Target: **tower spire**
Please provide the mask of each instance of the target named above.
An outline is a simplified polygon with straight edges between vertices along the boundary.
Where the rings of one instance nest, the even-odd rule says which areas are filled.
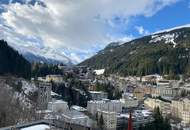
[[[128,123],[128,129],[126,130],[133,130],[132,121],[132,115],[130,111],[130,113]]]

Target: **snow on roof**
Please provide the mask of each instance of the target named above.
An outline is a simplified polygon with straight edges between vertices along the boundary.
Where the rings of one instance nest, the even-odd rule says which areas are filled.
[[[89,91],[89,93],[95,94],[104,93],[106,92],[100,91]]]
[[[75,105],[74,104],[71,108],[78,111],[86,111],[86,109],[82,107]]]
[[[58,102],[58,104],[62,103],[66,104],[65,103],[67,104],[67,102],[62,100],[56,100],[52,102],[48,102],[50,103],[57,104]]]
[[[64,117],[70,119],[84,119],[85,117],[85,119],[89,117],[87,116],[81,112],[79,112],[75,110],[68,110],[61,115]]]
[[[121,103],[121,101],[119,100],[112,100],[108,99],[105,99],[101,100],[91,100],[87,102],[90,103],[102,103],[100,104],[107,103]]]
[[[60,96],[60,95],[52,91],[51,92],[51,96]]]
[[[51,128],[47,125],[42,124],[40,125],[31,126],[26,128],[20,129],[23,130],[44,130],[49,129]]]
[[[94,71],[96,75],[100,75],[104,74],[105,70],[106,69],[101,69],[97,70],[94,70]]]

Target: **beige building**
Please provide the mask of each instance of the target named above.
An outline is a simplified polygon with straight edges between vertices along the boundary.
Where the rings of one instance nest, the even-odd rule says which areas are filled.
[[[116,130],[117,124],[117,120],[116,113],[114,112],[104,111],[98,110],[98,115],[99,119],[102,114],[103,119],[104,127],[104,129],[109,130]]]
[[[142,87],[136,87],[133,92],[133,96],[136,97],[139,101],[143,100],[145,95],[149,95],[150,94],[155,93],[155,88],[153,87],[143,86],[145,87],[140,86]]]
[[[163,101],[159,99],[153,98],[147,98],[144,102],[145,106],[152,109],[153,110],[155,109],[153,108],[159,107],[161,111],[164,116],[170,114],[171,112],[171,103],[169,102]]]
[[[182,119],[184,122],[189,124],[190,122],[190,99],[188,98],[182,98],[180,99],[172,100],[171,111],[172,109],[172,115],[175,117]]]
[[[46,81],[49,82],[53,81],[54,82],[59,83],[63,82],[63,76],[61,75],[47,75],[46,77]]]

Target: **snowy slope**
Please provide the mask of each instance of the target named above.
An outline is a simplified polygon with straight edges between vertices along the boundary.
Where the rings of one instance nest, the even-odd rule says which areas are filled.
[[[41,47],[33,45],[29,45],[25,46],[17,44],[11,43],[8,44],[17,50],[27,59],[32,62],[36,61],[36,62],[53,63],[58,64],[56,63],[72,64],[72,62],[69,58],[64,55],[64,53],[57,50],[51,49],[53,48],[45,47]]]

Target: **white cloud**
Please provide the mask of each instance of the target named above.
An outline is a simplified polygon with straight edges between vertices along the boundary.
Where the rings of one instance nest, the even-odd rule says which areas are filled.
[[[163,8],[172,4],[179,0],[132,0],[134,1],[128,0],[69,0],[40,0],[46,5],[45,7],[37,3],[34,5],[14,3],[15,4],[10,4],[5,7],[7,11],[2,14],[1,18],[4,22],[3,24],[14,30],[14,34],[12,36],[16,36],[20,35],[20,39],[21,41],[23,36],[30,37],[34,37],[41,40],[45,46],[57,49],[64,48],[71,49],[73,53],[77,52],[81,52],[92,51],[94,46],[102,47],[109,43],[113,34],[108,31],[110,27],[114,30],[114,25],[110,20],[112,21],[115,16],[122,18],[120,19],[125,19],[125,26],[130,21],[130,17],[135,16],[142,15],[146,17],[150,17]],[[140,33],[143,31],[145,34],[141,27]],[[10,38],[15,39],[14,37]],[[4,36],[7,37],[7,35]],[[120,37],[117,38],[120,39]]]
[[[149,33],[149,31],[144,29],[144,27],[142,26],[135,26],[136,31],[137,30],[140,35],[148,35]]]

